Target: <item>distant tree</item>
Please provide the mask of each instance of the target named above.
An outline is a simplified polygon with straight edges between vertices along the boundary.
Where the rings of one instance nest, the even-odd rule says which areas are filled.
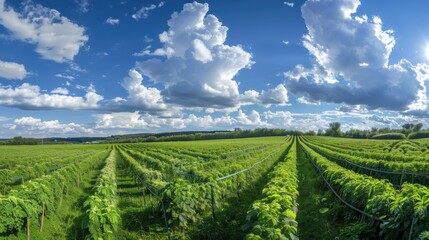
[[[306,131],[305,135],[314,136],[316,136],[316,132],[312,130],[311,130],[307,132]]]
[[[415,124],[409,123],[405,123],[407,124],[402,125],[402,128],[406,130],[410,130],[413,129],[414,125]]]
[[[5,144],[16,145],[36,145],[37,143],[38,142],[34,139],[30,138],[24,138],[20,136],[17,136],[10,140]]]
[[[153,142],[157,141],[157,137],[153,136],[150,136],[146,138],[146,142]]]
[[[415,125],[411,123],[407,123],[403,125],[402,124],[402,128],[401,133],[405,134],[407,136],[412,132]]]
[[[331,122],[333,123],[329,123],[329,128],[325,130],[325,135],[328,136],[340,136],[341,134],[341,123],[337,122]]]
[[[323,134],[323,130],[322,129],[318,129],[317,134],[317,136],[322,136]]]
[[[371,131],[365,130],[361,130],[352,128],[350,129],[344,133],[343,132],[343,136],[347,137],[358,138],[368,138],[373,134],[369,132]]]
[[[378,133],[382,134],[383,133],[389,133],[393,131],[389,128],[387,127],[384,128],[382,128],[378,129]]]
[[[417,132],[421,130],[423,126],[423,123],[416,123],[418,124],[414,125],[413,130],[413,132]]]

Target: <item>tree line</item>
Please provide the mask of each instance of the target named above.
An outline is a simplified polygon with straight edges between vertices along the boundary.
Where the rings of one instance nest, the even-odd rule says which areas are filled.
[[[18,136],[8,140],[4,141],[0,141],[0,145],[34,145],[38,144],[38,141],[36,139],[32,138],[26,138],[19,136]]]
[[[319,129],[317,133],[313,131],[305,133],[308,135],[331,136],[338,137],[363,138],[425,138],[429,137],[429,130],[423,130],[423,123],[409,123],[403,124],[401,129],[392,129],[387,127],[381,128],[372,127],[371,129],[367,130],[356,129],[352,128],[344,132],[341,129],[341,123],[337,122],[331,122],[326,130]]]
[[[221,139],[240,138],[272,136],[300,135],[303,134],[301,131],[282,129],[257,128],[252,130],[243,130],[236,127],[234,131],[210,132],[202,132],[182,133],[178,132],[167,135],[156,135],[133,137],[112,137],[107,139],[106,142],[113,143],[119,143],[142,142],[154,142],[177,141],[209,140]]]

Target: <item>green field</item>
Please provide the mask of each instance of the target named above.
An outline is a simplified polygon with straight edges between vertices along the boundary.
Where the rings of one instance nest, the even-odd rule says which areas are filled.
[[[121,144],[52,145],[20,146],[0,146],[0,239],[283,239],[429,239],[429,140],[364,140],[326,137],[286,136],[218,140]]]

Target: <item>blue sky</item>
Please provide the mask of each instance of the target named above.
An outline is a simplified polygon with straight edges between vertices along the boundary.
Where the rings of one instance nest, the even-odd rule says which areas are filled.
[[[260,127],[310,130],[327,129],[329,122],[340,121],[344,130],[388,127],[398,128],[405,122],[422,122],[428,129],[429,105],[427,88],[429,84],[429,46],[428,3],[424,1],[360,1],[356,0],[284,1],[273,0],[188,2],[175,0],[157,1],[128,0],[120,1],[71,0],[67,1],[38,0],[27,1],[0,0],[0,139],[19,135],[31,137],[68,136],[104,136],[129,133],[201,130],[250,129]]]

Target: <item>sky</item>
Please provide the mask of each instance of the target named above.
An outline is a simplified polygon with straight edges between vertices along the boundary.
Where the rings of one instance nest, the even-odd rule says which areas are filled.
[[[106,136],[129,133],[270,128],[284,128],[304,131],[326,129],[330,122],[341,122],[342,129],[399,128],[405,123],[424,123],[423,128],[429,128],[429,24],[429,1],[312,0],[302,1],[258,0],[225,0],[193,2],[178,0],[151,1],[141,0],[62,0],[0,0],[0,139],[16,136],[44,137]]]

